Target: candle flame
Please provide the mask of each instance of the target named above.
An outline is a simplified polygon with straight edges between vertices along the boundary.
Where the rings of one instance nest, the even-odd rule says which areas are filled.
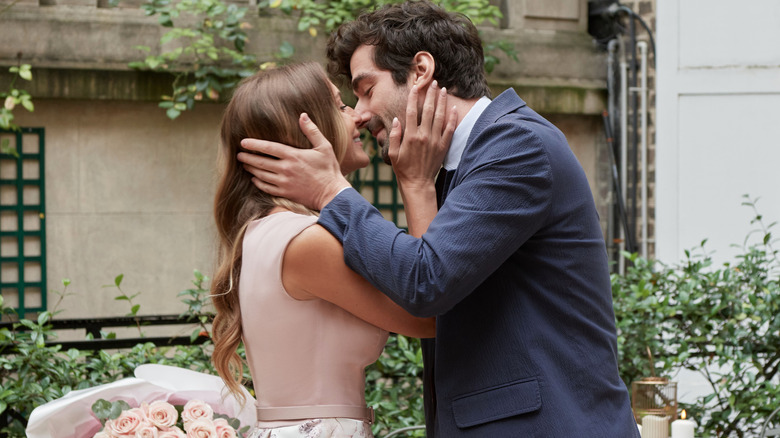
[[[683,409],[681,413],[681,419],[685,420],[687,415],[686,416],[686,411]]]

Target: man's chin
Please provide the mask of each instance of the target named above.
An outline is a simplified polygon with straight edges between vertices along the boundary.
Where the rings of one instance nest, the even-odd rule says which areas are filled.
[[[382,144],[380,150],[380,155],[382,159],[386,164],[391,165],[392,165],[391,161],[389,157],[389,148],[387,144]]]

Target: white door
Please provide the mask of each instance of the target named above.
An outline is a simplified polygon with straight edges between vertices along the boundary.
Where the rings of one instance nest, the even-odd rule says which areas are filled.
[[[740,251],[732,244],[741,244],[749,231],[757,227],[749,222],[755,216],[748,207],[741,206],[743,194],[761,198],[757,205],[767,222],[780,221],[780,0],[657,0],[657,96],[656,181],[656,258],[671,264],[681,260],[685,250],[696,247],[704,238],[717,263],[730,260]],[[774,237],[780,237],[780,224],[774,228]]]

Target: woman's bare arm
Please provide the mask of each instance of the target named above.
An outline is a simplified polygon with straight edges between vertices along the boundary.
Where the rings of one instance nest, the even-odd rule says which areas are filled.
[[[283,285],[291,296],[298,299],[320,298],[336,305],[365,321],[388,331],[418,338],[429,338],[435,336],[435,318],[417,318],[408,313],[347,266],[344,261],[342,244],[320,225],[312,225],[293,239],[288,246],[284,256],[282,272]]]

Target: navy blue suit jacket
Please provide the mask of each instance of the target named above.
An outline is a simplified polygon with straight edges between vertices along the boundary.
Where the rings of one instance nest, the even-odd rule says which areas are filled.
[[[638,438],[626,387],[618,375],[615,326],[606,249],[593,199],[585,174],[559,130],[525,105],[512,89],[497,97],[484,111],[471,132],[464,154],[445,192],[443,205],[422,239],[410,236],[389,222],[354,190],[345,190],[322,210],[319,222],[343,243],[346,263],[400,305],[417,316],[437,316],[437,338],[424,342],[426,379],[435,385],[426,384],[428,437],[542,437]]]

